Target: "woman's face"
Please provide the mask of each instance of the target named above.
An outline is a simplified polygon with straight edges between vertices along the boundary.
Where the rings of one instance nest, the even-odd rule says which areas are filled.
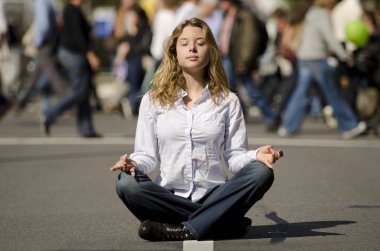
[[[178,62],[181,67],[185,69],[192,70],[190,69],[202,70],[209,63],[209,59],[208,46],[206,42],[205,36],[205,32],[201,28],[197,27],[190,26],[186,26],[183,30],[177,41],[176,47],[177,57]]]

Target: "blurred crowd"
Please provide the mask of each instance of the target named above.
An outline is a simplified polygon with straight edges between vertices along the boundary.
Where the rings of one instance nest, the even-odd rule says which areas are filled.
[[[74,112],[78,134],[83,137],[101,137],[94,127],[93,112],[97,110],[109,113],[119,113],[124,116],[137,116],[142,95],[150,89],[152,76],[162,61],[165,41],[177,24],[192,17],[203,19],[210,27],[219,46],[231,91],[236,92],[241,100],[247,120],[254,113],[265,123],[267,130],[283,137],[288,137],[302,132],[302,123],[306,117],[321,121],[329,128],[340,130],[345,140],[373,131],[377,136],[377,129],[380,122],[380,40],[379,33],[380,12],[375,8],[367,9],[364,0],[317,0],[279,1],[264,11],[259,1],[227,0],[157,0],[151,1],[119,0],[115,5],[115,15],[111,34],[103,41],[111,62],[107,69],[111,73],[112,81],[101,85],[95,84],[96,75],[101,71],[102,61],[99,56],[98,46],[94,37],[94,25],[83,10],[84,0],[70,0],[58,11],[53,0],[35,0],[33,21],[27,31],[18,38],[13,35],[12,28],[7,21],[3,0],[0,0],[0,118],[13,108],[16,114],[21,114],[31,101],[37,100],[41,103],[40,122],[44,133],[48,136],[57,120],[65,113]],[[32,63],[25,65],[26,71],[17,58],[19,52]],[[28,78],[21,82],[21,72],[27,71]]]

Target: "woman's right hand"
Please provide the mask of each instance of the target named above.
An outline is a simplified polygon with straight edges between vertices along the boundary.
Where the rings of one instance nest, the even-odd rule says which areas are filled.
[[[260,147],[256,155],[257,160],[261,161],[263,163],[270,168],[273,168],[274,163],[279,159],[284,156],[284,154],[282,150],[276,150],[270,145],[266,145],[261,147]]]
[[[110,171],[114,171],[119,170],[125,172],[130,172],[132,176],[136,176],[137,166],[136,162],[129,158],[127,154],[126,154],[122,156],[121,156],[119,160],[110,168]]]

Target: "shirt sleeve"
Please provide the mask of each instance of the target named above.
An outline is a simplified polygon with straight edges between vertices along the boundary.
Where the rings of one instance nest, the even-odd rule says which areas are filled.
[[[137,169],[142,172],[146,174],[150,174],[155,168],[158,162],[157,152],[158,148],[157,142],[156,129],[157,118],[154,106],[150,101],[149,94],[145,94],[141,102],[139,114],[136,131],[134,152],[130,156],[137,164]]]
[[[48,35],[49,29],[49,9],[48,3],[47,1],[37,0],[35,3],[35,8],[34,10],[36,14],[35,17],[34,23],[35,27],[35,31],[34,42],[37,48],[43,45],[44,41]]]
[[[340,60],[345,61],[347,60],[347,55],[343,47],[339,42],[334,32],[330,15],[327,11],[323,11],[322,13],[323,17],[318,20],[318,25],[319,31],[323,37],[323,38],[327,45],[329,51],[335,54]]]
[[[232,96],[234,97],[229,106],[229,117],[226,124],[224,158],[225,158],[225,162],[232,173],[235,173],[248,164],[256,159],[257,150],[249,150],[245,123],[244,116],[241,107],[240,102],[236,96]]]

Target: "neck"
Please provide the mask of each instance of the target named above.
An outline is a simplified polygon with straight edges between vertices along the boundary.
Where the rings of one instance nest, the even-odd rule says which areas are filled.
[[[189,96],[191,96],[191,94],[199,94],[204,89],[206,85],[206,81],[204,80],[203,75],[193,75],[185,74],[186,84],[187,91]]]
[[[184,101],[186,106],[190,109],[191,109],[193,104],[200,96],[202,92],[206,85],[206,81],[204,80],[203,76],[199,75],[194,76],[194,75],[185,74],[186,84],[186,88],[187,96],[183,98]]]
[[[80,6],[82,2],[82,0],[71,0],[70,2],[71,4],[76,6]]]
[[[237,7],[233,5],[227,10],[227,15],[230,16],[235,16],[237,12]]]

